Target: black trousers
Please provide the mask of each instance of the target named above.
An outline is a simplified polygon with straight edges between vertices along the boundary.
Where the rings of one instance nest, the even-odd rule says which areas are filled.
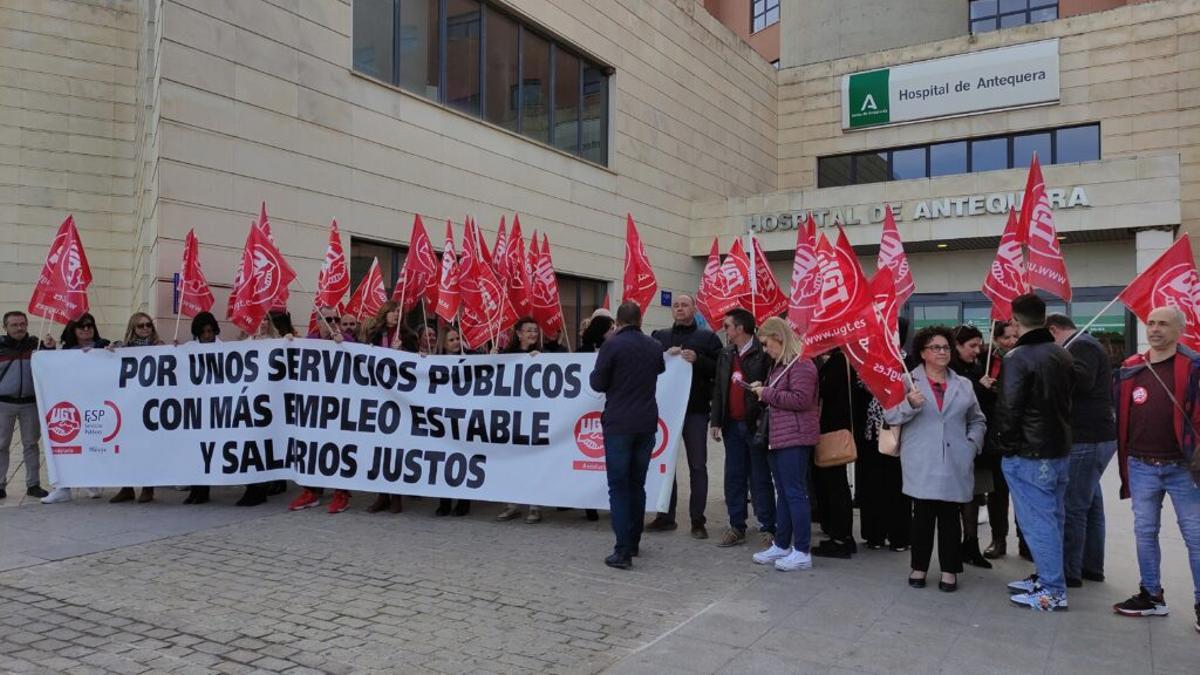
[[[993,541],[1002,541],[1007,538],[1009,530],[1009,506],[1010,494],[1007,483],[1000,467],[1000,457],[994,457],[990,463],[993,477],[993,491],[988,494],[987,499],[988,518]]]
[[[961,547],[961,503],[933,500],[913,499],[913,510],[911,540],[911,566],[913,570],[927,572],[933,549],[935,529],[937,533],[938,553],[940,568],[943,573],[960,574],[963,569]]]
[[[817,468],[814,463],[813,480],[817,498],[816,502],[820,505],[820,519],[821,527],[829,537],[840,542],[853,542],[852,528],[853,520],[853,505],[848,480],[848,471],[846,465],[835,467]]]
[[[860,512],[860,534],[868,544],[889,544],[893,546],[909,546],[912,523],[912,499],[902,493],[902,472],[899,458],[882,455],[878,452],[876,443],[870,442],[862,451],[856,464],[856,495]]]

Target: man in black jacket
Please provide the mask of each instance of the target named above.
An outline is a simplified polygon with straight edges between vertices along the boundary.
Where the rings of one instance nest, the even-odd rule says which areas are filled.
[[[637,556],[645,513],[645,482],[658,427],[658,411],[656,399],[657,378],[666,369],[663,353],[657,342],[641,331],[641,309],[635,301],[623,302],[617,313],[617,332],[600,347],[590,379],[591,389],[607,395],[601,419],[603,433],[612,525],[616,540],[614,552],[606,558],[605,565],[619,569],[630,569],[632,556]]]
[[[1100,478],[1117,450],[1112,365],[1105,349],[1096,338],[1087,333],[1079,333],[1072,319],[1062,314],[1050,314],[1045,324],[1057,343],[1064,346],[1073,358],[1074,383],[1071,414],[1072,442],[1069,458],[1069,479],[1065,498],[1066,516],[1064,539],[1064,570],[1068,587],[1080,587],[1083,579],[1100,582],[1104,580],[1105,515]]]
[[[1018,520],[1034,559],[1037,572],[1026,579],[1009,584],[1014,604],[1042,611],[1066,610],[1068,606],[1063,561],[1063,537],[1071,432],[1070,418],[1073,375],[1072,356],[1059,345],[1045,327],[1045,303],[1034,294],[1026,294],[1015,299],[1012,306],[1019,333],[1017,345],[1005,355],[999,381],[995,418],[997,448],[1003,456],[1002,468],[1011,493]]]
[[[40,461],[39,437],[40,428],[31,367],[31,357],[38,347],[38,339],[28,334],[28,318],[22,311],[10,311],[3,316],[5,335],[0,337],[0,499],[6,498],[10,449],[15,425],[19,423],[25,464],[27,496],[41,498],[49,494],[39,486]],[[47,343],[46,348],[53,348],[53,344]]]
[[[763,411],[759,399],[740,383],[765,382],[770,368],[770,359],[754,336],[756,327],[753,315],[745,309],[735,309],[728,312],[723,319],[723,328],[729,344],[720,352],[713,384],[710,423],[713,440],[724,441],[725,452],[724,491],[730,526],[718,544],[721,548],[744,544],[747,521],[747,490],[748,484],[755,515],[767,545],[775,527],[775,498],[765,448],[752,448],[752,441]]]
[[[692,381],[682,434],[690,475],[689,515],[691,522],[691,535],[699,540],[708,538],[704,511],[708,496],[707,452],[707,432],[712,385],[721,344],[719,339],[710,329],[698,327],[695,317],[696,310],[693,298],[684,294],[675,296],[672,306],[674,326],[656,331],[652,335],[662,346],[663,350],[680,356],[693,367]],[[645,529],[649,532],[676,530],[676,486],[674,478],[668,512],[657,516]]]

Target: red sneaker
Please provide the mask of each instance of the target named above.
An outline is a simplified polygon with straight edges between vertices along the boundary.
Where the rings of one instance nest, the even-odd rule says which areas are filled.
[[[332,499],[328,507],[328,513],[333,514],[339,513],[347,510],[350,506],[350,495],[348,491],[342,490],[336,490]]]
[[[288,505],[288,511],[297,511],[318,506],[320,501],[319,496],[315,493],[308,489],[304,489],[300,495]]]

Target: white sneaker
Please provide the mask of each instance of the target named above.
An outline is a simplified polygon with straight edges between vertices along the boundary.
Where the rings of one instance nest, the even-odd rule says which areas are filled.
[[[791,553],[785,557],[775,561],[774,565],[777,570],[784,571],[792,571],[802,569],[810,569],[812,566],[812,559],[810,554],[797,550],[793,549]]]
[[[45,497],[40,500],[42,504],[51,504],[71,501],[72,497],[71,488],[59,487],[54,489]]]
[[[86,497],[90,499],[97,499],[102,497],[103,493],[101,489],[97,488],[82,488],[83,491]]]
[[[793,549],[783,549],[772,543],[770,547],[752,555],[753,561],[758,564],[769,564],[788,556],[792,553]]]

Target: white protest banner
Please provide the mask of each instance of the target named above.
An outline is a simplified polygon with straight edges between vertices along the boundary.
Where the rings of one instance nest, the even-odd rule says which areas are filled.
[[[81,351],[39,352],[32,361],[36,392],[45,429],[47,466],[54,486],[237,485],[289,478],[302,485],[376,492],[585,508],[608,508],[601,415],[605,399],[587,384],[596,356],[561,354],[427,357],[358,344],[296,339]],[[648,509],[666,510],[690,385],[691,369],[680,357],[666,356],[667,367],[658,384],[658,437],[646,483]]]

